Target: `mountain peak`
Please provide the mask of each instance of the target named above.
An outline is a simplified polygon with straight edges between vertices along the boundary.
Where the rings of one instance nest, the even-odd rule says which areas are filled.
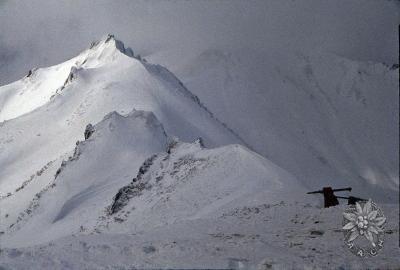
[[[91,43],[88,51],[93,52],[97,52],[101,53],[105,50],[116,50],[130,57],[131,57],[135,56],[131,48],[125,46],[123,42],[115,38],[116,37],[112,34],[108,34],[104,36],[99,40]]]

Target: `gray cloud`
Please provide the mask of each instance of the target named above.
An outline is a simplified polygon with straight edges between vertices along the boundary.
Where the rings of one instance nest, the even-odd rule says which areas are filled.
[[[75,55],[88,46],[91,41],[97,39],[107,33],[113,33],[136,51],[144,55],[166,49],[184,50],[195,48],[203,49],[212,47],[225,48],[250,48],[260,50],[275,47],[285,50],[312,50],[319,47],[354,59],[390,62],[397,62],[397,25],[399,21],[399,7],[395,1],[325,0],[269,1],[131,1],[124,0],[112,1],[95,0],[77,1],[4,1],[0,1],[0,84],[13,81],[23,76],[31,67],[55,64]]]

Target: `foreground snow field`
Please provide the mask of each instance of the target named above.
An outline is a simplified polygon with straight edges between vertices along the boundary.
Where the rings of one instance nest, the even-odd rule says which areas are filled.
[[[397,269],[400,263],[398,255],[398,207],[394,205],[382,205],[383,209],[389,221],[384,248],[377,257],[366,259],[360,259],[349,252],[342,242],[341,219],[344,206],[326,209],[299,203],[285,203],[267,204],[260,203],[238,207],[228,211],[221,211],[213,217],[181,221],[148,230],[120,234],[110,233],[83,232],[41,245],[23,248],[3,248],[0,257],[2,267],[6,269],[141,269],[145,268],[158,269],[208,268],[233,269]]]
[[[188,88],[168,70],[138,57],[120,41],[108,35],[74,58],[56,66],[32,70],[24,79],[0,88],[0,220],[0,269],[121,269],[144,268],[240,268],[246,269],[291,268],[394,268],[400,265],[397,252],[398,227],[397,202],[398,181],[395,146],[397,131],[392,127],[398,119],[396,102],[390,102],[396,93],[395,70],[376,64],[360,64],[331,55],[290,58],[269,70],[271,91],[266,95],[244,95],[243,89],[252,89],[253,78],[241,70],[248,68],[250,63],[230,64],[231,58],[216,54],[226,60],[214,63],[216,72],[235,74],[226,84],[248,80],[248,84],[231,88],[216,82],[209,90],[221,88],[220,96],[228,93],[225,105],[220,108],[209,94],[204,104],[187,89],[202,89],[213,69],[208,66],[215,55],[201,55],[185,76],[178,65],[173,68],[187,80]],[[341,227],[344,205],[328,209],[321,208],[321,198],[304,194],[310,190],[327,185],[338,187],[351,186],[361,197],[372,198],[381,204],[388,219],[385,247],[375,259],[359,259],[349,252],[343,242]],[[162,62],[164,55],[154,55],[152,61],[157,58]],[[384,93],[374,91],[381,86]],[[383,132],[387,140],[380,142]],[[215,110],[215,114],[208,109],[208,104]]]

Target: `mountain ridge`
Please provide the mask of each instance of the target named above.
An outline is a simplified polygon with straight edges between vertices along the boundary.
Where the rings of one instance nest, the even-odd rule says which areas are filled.
[[[305,195],[307,191],[325,186],[352,186],[356,196],[392,201],[392,194],[396,187],[396,175],[391,175],[393,145],[388,143],[374,144],[381,133],[390,141],[395,133],[390,127],[396,116],[391,114],[397,104],[387,103],[393,93],[391,73],[386,76],[381,67],[367,67],[330,56],[269,56],[270,65],[260,73],[257,69],[260,59],[243,59],[242,55],[210,53],[203,55],[190,71],[193,81],[184,83],[163,66],[149,63],[132,52],[109,34],[74,58],[58,65],[29,72],[28,76],[0,90],[0,120],[0,145],[0,266],[25,269],[30,267],[107,269],[132,267],[199,266],[207,265],[234,268],[288,265],[287,258],[290,253],[292,265],[306,267],[324,264],[326,259],[315,255],[316,246],[322,253],[341,258],[331,263],[335,268],[359,268],[360,264],[350,252],[341,248],[343,241],[337,236],[342,224],[343,205],[326,209],[322,208],[322,197]],[[226,95],[216,113],[207,108],[219,99],[202,101],[188,89],[206,89],[203,83],[210,86],[205,93]],[[386,241],[387,248],[372,266],[399,264],[394,253],[395,237]],[[398,235],[393,203],[381,205],[389,218],[387,234]],[[236,133],[217,118],[227,108],[223,116],[258,152],[252,151]],[[221,74],[225,77],[222,85],[214,82]],[[374,91],[378,87],[389,88],[384,94]],[[266,85],[267,92],[263,94],[260,87]],[[42,262],[40,266],[34,265],[31,260]],[[224,61],[210,61],[223,56]]]

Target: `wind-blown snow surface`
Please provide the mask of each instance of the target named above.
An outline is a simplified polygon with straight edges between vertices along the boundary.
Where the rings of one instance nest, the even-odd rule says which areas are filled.
[[[210,49],[177,55],[172,52],[160,53],[149,56],[152,61],[163,63],[178,76],[191,91],[197,95],[215,115],[238,133],[255,150],[294,175],[312,190],[325,186],[352,186],[359,196],[370,197],[379,202],[398,202],[399,175],[399,133],[398,129],[399,117],[398,91],[399,69],[379,63],[355,61],[324,51],[290,53],[269,45],[267,50],[257,50],[250,48],[231,50]]]
[[[242,142],[233,133],[218,122],[199,102],[191,93],[187,91],[173,75],[160,66],[145,63],[124,54],[121,50],[119,43],[109,36],[77,57],[61,65],[66,67],[55,66],[38,71],[49,76],[45,81],[50,80],[56,87],[51,90],[47,89],[42,93],[36,86],[42,79],[35,77],[35,71],[28,79],[0,88],[0,100],[3,100],[4,108],[0,114],[0,119],[10,119],[33,110],[29,113],[10,121],[6,121],[1,124],[0,143],[0,161],[3,166],[0,176],[0,189],[2,195],[12,192],[33,174],[51,161],[57,159],[71,149],[72,145],[83,136],[82,131],[87,124],[99,122],[110,111],[129,113],[132,109],[152,111],[163,124],[167,132],[184,140],[192,141],[201,136],[208,147],[229,143]],[[26,84],[27,90],[25,91],[29,105],[19,111],[20,103],[14,102],[21,93],[13,88],[21,84]],[[56,77],[52,76],[56,69],[65,70],[70,68],[70,72]],[[29,96],[35,91],[43,97],[31,100]]]
[[[258,103],[252,108],[243,106],[249,101],[244,95],[237,95],[236,112],[227,118],[244,137],[245,141],[219,120],[167,69],[133,57],[133,52],[110,35],[76,57],[58,66],[35,70],[22,80],[0,88],[0,169],[0,266],[13,269],[128,269],[134,267],[231,267],[300,267],[328,265],[347,268],[395,266],[400,264],[394,253],[398,234],[394,204],[383,205],[390,220],[387,233],[389,240],[376,261],[361,261],[345,249],[340,231],[343,207],[322,209],[312,202],[313,197],[305,197],[306,187],[320,188],[334,175],[341,175],[343,167],[326,164],[345,154],[357,161],[358,155],[376,153],[379,157],[367,156],[358,161],[382,167],[382,172],[392,172],[393,156],[385,157],[385,150],[391,155],[392,149],[385,144],[366,150],[358,145],[355,137],[341,137],[329,129],[341,119],[307,130],[307,118],[314,124],[338,117],[335,101],[323,93],[308,92],[306,85],[302,93],[277,92],[271,91],[269,105],[277,103],[265,116],[270,124],[255,126],[263,115],[256,115]],[[364,108],[367,116],[374,116],[373,122],[362,122],[371,128],[381,116],[380,126],[391,140],[393,135],[390,124],[397,116],[391,114],[397,105],[382,106],[390,96],[365,108],[362,95],[356,91],[354,98],[361,95],[360,105],[353,110]],[[398,187],[395,176],[377,179],[377,183],[388,196]],[[349,182],[335,178],[329,185],[352,185],[362,191],[373,193],[372,188],[349,177]],[[301,141],[296,134],[286,134],[288,125],[303,127],[310,134]],[[245,132],[240,112],[253,117],[246,119],[254,129]],[[88,123],[94,124],[94,133],[84,140],[84,130]],[[312,174],[313,157],[331,169],[325,170],[319,165]],[[206,74],[195,70],[192,85],[197,88],[195,81]],[[364,138],[362,142],[376,142],[379,134]],[[378,73],[375,84],[393,80],[383,79]],[[277,113],[284,108],[290,109],[290,115]],[[345,126],[355,125],[356,114]],[[226,117],[227,110],[223,108],[217,113]],[[264,157],[245,147],[247,143]],[[326,138],[332,138],[333,145],[327,146]],[[307,103],[301,93],[309,97],[312,103]],[[284,97],[289,101],[286,106],[281,106]],[[284,77],[293,83],[304,77],[293,79]],[[348,164],[348,169],[359,169],[353,164]],[[276,74],[291,74],[278,69]],[[304,110],[314,104],[317,109]],[[307,70],[311,78],[315,72]],[[311,89],[320,89],[317,83]],[[302,174],[302,167],[309,170]],[[346,151],[339,147],[344,143]],[[328,179],[316,179],[317,175]]]

